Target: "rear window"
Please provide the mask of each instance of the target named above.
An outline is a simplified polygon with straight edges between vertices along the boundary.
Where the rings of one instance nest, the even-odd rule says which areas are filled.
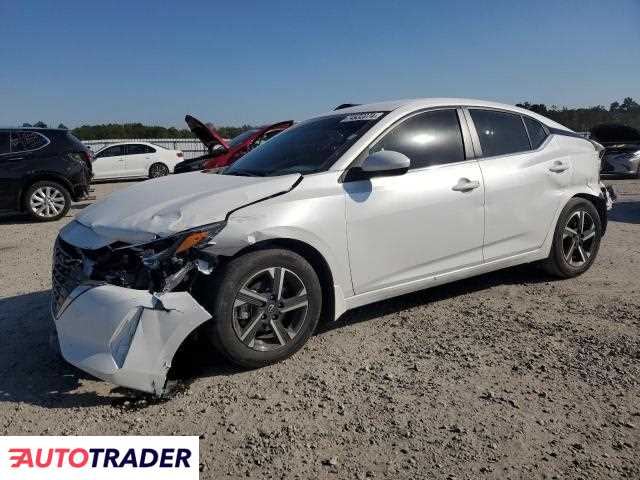
[[[45,136],[37,132],[23,131],[24,132],[17,131],[19,132],[12,132],[10,141],[11,145],[11,151],[16,152],[36,150],[45,146],[49,141]]]
[[[490,157],[526,151],[531,149],[527,133],[520,115],[490,110],[471,109],[470,113],[478,135],[482,149],[483,157]]]
[[[258,132],[258,129],[251,129],[253,130],[249,130],[242,133],[230,140],[229,145],[230,148],[234,148],[240,145],[248,139],[253,135]]]

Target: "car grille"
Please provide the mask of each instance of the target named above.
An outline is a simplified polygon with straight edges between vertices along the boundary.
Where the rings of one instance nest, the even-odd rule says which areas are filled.
[[[52,278],[51,307],[52,315],[57,318],[65,301],[69,295],[83,280],[82,265],[82,258],[80,252],[59,238],[55,241],[52,266]]]

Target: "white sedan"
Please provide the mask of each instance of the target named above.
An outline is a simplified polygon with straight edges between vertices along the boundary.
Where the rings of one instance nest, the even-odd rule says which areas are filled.
[[[120,143],[107,146],[96,153],[93,164],[94,180],[100,180],[126,178],[154,178],[164,176],[173,173],[176,164],[184,160],[182,151],[166,149],[157,145],[143,142]]]

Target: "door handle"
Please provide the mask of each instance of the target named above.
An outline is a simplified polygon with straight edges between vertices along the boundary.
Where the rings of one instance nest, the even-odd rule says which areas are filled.
[[[569,167],[565,164],[559,161],[555,161],[551,167],[549,167],[549,170],[554,173],[561,173],[567,170]]]
[[[461,178],[456,185],[452,187],[452,190],[457,191],[465,192],[470,191],[479,187],[481,184],[477,181],[471,181],[466,178]]]

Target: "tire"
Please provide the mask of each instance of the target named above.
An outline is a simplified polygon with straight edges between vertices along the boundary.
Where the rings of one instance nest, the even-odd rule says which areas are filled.
[[[213,346],[226,358],[233,363],[247,368],[258,368],[284,360],[299,350],[314,332],[320,316],[322,304],[322,292],[320,282],[314,269],[306,260],[296,253],[282,249],[266,249],[245,254],[228,262],[213,278],[203,277],[198,296],[213,318],[207,325],[206,334]],[[278,278],[278,270],[282,276],[281,303],[277,297],[277,288],[273,288]],[[249,297],[240,291],[249,293]]]
[[[69,210],[71,203],[71,198],[67,189],[59,183],[51,181],[39,181],[30,186],[25,193],[24,202],[24,208],[34,221],[54,221],[63,217]]]
[[[549,256],[542,264],[545,271],[550,274],[562,278],[568,278],[577,276],[588,270],[596,258],[600,245],[602,230],[600,217],[596,208],[591,202],[582,198],[572,198],[561,213],[555,229],[553,242]],[[584,218],[584,223],[580,227],[582,218]]]
[[[149,168],[149,178],[156,178],[168,175],[169,173],[169,169],[165,164],[161,163],[153,163]]]

